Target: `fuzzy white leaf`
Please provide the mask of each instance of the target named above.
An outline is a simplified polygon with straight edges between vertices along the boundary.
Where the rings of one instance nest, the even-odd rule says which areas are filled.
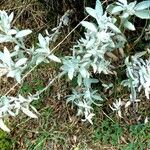
[[[19,94],[18,97],[19,97],[19,101],[22,103],[26,102],[27,101],[23,96]]]
[[[2,68],[4,67],[1,68],[0,66],[0,77],[1,77],[7,74],[8,70],[7,68]]]
[[[39,118],[37,116],[28,109],[23,107],[21,107],[22,112],[26,114],[28,116],[32,118]]]
[[[14,35],[18,32],[14,29],[10,29],[12,30],[9,30],[7,34],[10,35]]]
[[[83,26],[89,30],[94,31],[92,32],[97,32],[97,28],[96,28],[95,24],[92,23],[87,21],[83,21],[81,22],[82,26]]]
[[[112,23],[107,23],[108,26],[114,31],[118,33],[122,33],[121,32],[119,29],[120,28],[118,28]]]
[[[18,83],[21,83],[21,71],[17,70],[15,74],[15,78]]]
[[[23,58],[19,60],[18,60],[15,65],[16,68],[21,66],[25,64],[27,62],[27,58]]]
[[[88,53],[84,55],[83,58],[88,58],[92,56],[92,54],[90,53]]]
[[[147,89],[145,89],[145,95],[148,100],[149,98],[150,91]]]
[[[82,77],[79,73],[77,80],[78,85],[81,86],[82,82]]]
[[[12,12],[9,16],[9,22],[11,23],[14,17],[14,13]]]
[[[27,35],[32,33],[32,31],[28,29],[20,31],[16,34],[15,38],[16,37],[17,38],[21,38],[25,36],[27,36]]]
[[[137,59],[141,57],[147,53],[147,51],[142,51],[144,52],[139,52],[134,55],[133,58],[133,59]]]
[[[72,68],[70,68],[68,72],[68,76],[71,81],[73,78],[74,73],[74,69]]]
[[[96,19],[96,13],[95,9],[88,7],[86,7],[86,11],[88,14]]]
[[[128,18],[130,14],[128,13],[130,12],[125,12],[122,14],[123,15],[119,17],[123,19],[123,20]]]
[[[131,101],[129,101],[125,104],[125,108],[127,108],[131,105]]]
[[[144,121],[144,122],[146,125],[149,121],[147,116]]]
[[[17,115],[15,113],[9,110],[8,111],[9,115],[15,117]]]
[[[94,115],[95,117],[95,114],[91,113],[85,116],[85,119],[82,119],[82,121],[88,121],[93,125],[92,119]]]
[[[0,43],[7,42],[11,42],[12,41],[12,37],[9,35],[1,35],[0,33]]]
[[[36,53],[40,53],[49,54],[50,52],[50,50],[46,48],[39,48],[35,50]]]
[[[140,11],[136,11],[134,14],[138,17],[142,19],[150,19],[150,10],[138,10]]]
[[[38,57],[36,61],[36,65],[37,65],[44,61],[46,59],[42,56],[40,57]]]
[[[119,117],[122,118],[123,118],[121,112],[121,110],[120,110],[117,112]]]
[[[8,132],[10,132],[10,129],[5,125],[3,120],[1,118],[0,121],[0,128],[5,131]]]
[[[34,106],[30,105],[31,109],[37,114],[40,114]]]
[[[100,1],[101,0],[97,0],[96,2],[96,6],[95,7],[96,13],[98,17],[98,18],[102,16],[103,14],[103,10],[102,5]]]
[[[113,8],[111,12],[113,14],[117,13],[124,10],[124,8],[120,6],[117,6]]]
[[[48,56],[49,59],[59,63],[61,63],[61,60],[53,54],[52,54]]]
[[[93,72],[96,73],[97,69],[97,65],[93,63],[94,64],[91,64],[93,68]]]
[[[14,78],[16,71],[14,70],[12,70],[8,72],[7,77],[9,77]]]
[[[94,42],[95,44],[95,39],[93,38],[90,40],[89,41],[86,46],[86,49],[91,48],[89,47],[93,46]]]
[[[11,64],[11,56],[9,51],[5,46],[4,49],[4,55],[3,62],[5,62],[10,68]]]
[[[134,31],[135,29],[134,25],[130,22],[127,20],[126,20],[123,25],[124,25],[124,27],[128,28],[130,30]]]
[[[80,67],[80,73],[83,78],[86,78],[88,76],[87,73],[86,69],[82,67],[81,69]]]
[[[130,3],[129,2],[128,9],[128,10],[132,10],[130,11],[134,10],[134,8],[137,2],[135,1]]]
[[[4,54],[5,60],[7,58],[9,61],[11,58],[10,53],[8,49],[5,47],[4,48]]]
[[[148,0],[146,1],[145,1],[138,3],[134,9],[137,10],[141,10],[146,9],[150,7],[150,1]]]
[[[40,47],[45,48],[46,48],[47,43],[44,37],[40,34],[39,33],[38,38],[40,46]]]
[[[102,101],[103,100],[101,96],[99,95],[93,95],[92,97],[96,100],[101,100]]]
[[[80,107],[82,107],[90,110],[91,109],[93,108],[90,106],[85,102],[80,101],[80,103],[79,101],[77,105]]]

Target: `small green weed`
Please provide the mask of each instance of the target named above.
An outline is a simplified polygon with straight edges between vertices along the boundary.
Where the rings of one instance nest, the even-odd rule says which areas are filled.
[[[116,148],[116,145],[119,150],[146,150],[150,149],[150,126],[149,124],[145,125],[143,124],[135,125],[127,126],[129,125],[123,126],[125,127],[119,125],[119,123],[115,122],[115,123],[107,119],[105,119],[94,131],[93,136],[94,142],[109,145],[115,146]],[[123,137],[127,143],[124,143],[121,138],[122,137]]]
[[[148,124],[146,125],[140,124],[138,125],[133,125],[128,128],[129,132],[130,132],[129,135],[130,139],[128,140],[130,141],[127,145],[122,148],[122,150],[146,150],[150,149],[150,125]]]
[[[115,146],[119,144],[118,142],[120,138],[123,133],[123,128],[116,122],[114,123],[107,119],[105,120],[99,125],[94,132],[94,141],[100,141],[105,144],[110,144]]]
[[[11,140],[6,132],[0,130],[0,150],[11,150],[12,141]]]
[[[32,87],[27,83],[29,82],[24,82],[23,85],[20,90],[20,94],[24,94],[31,93],[33,89],[33,87]]]

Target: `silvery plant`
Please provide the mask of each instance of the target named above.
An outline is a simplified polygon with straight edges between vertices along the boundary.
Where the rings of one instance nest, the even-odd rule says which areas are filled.
[[[12,23],[14,16],[13,12],[10,15],[4,11],[0,11],[0,44],[6,43],[7,42],[10,46],[11,44],[13,48],[9,49],[5,46],[0,52],[0,78],[4,77],[2,76],[10,77],[15,79],[17,83],[21,84],[22,82],[22,78],[26,71],[28,71],[35,66],[43,62],[48,63],[52,61],[61,63],[61,61],[58,57],[54,55],[54,54],[50,48],[50,45],[54,42],[55,42],[59,34],[59,31],[65,23],[66,21],[67,20],[63,19],[67,17],[69,12],[62,17],[60,23],[58,27],[54,29],[52,34],[49,34],[47,30],[46,33],[46,37],[41,34],[38,35],[38,42],[36,46],[31,46],[31,48],[27,48],[25,45],[25,37],[32,33],[31,29],[20,30],[15,27],[12,27],[11,23]],[[30,95],[26,98],[19,94],[17,97],[7,96],[7,94],[0,96],[0,128],[4,130],[5,131],[9,132],[10,130],[4,123],[4,118],[11,116],[16,117],[20,111],[21,111],[27,115],[32,118],[37,118],[37,117],[33,112],[37,112],[35,108],[31,105],[32,100],[37,100],[38,96],[39,95],[33,96],[35,95],[28,94]]]
[[[101,93],[98,93],[98,91],[92,89],[91,84],[99,82],[97,79],[93,79],[92,74],[113,74],[113,70],[114,66],[111,65],[111,60],[106,57],[108,53],[118,48],[123,48],[126,41],[125,35],[121,32],[122,28],[126,28],[130,30],[135,30],[134,25],[129,21],[133,15],[140,18],[145,19],[149,19],[150,11],[149,13],[150,1],[145,1],[140,3],[134,2],[128,4],[126,0],[119,0],[115,3],[111,4],[107,7],[107,11],[104,12],[101,2],[97,0],[96,3],[95,9],[88,7],[87,6],[86,10],[89,15],[95,19],[93,22],[85,21],[80,22],[86,30],[85,33],[85,37],[80,39],[77,43],[72,49],[72,56],[66,56],[63,60],[63,65],[61,68],[64,74],[68,73],[68,77],[71,81],[74,77],[77,82],[77,87],[73,88],[73,93],[68,97],[67,102],[73,103],[78,107],[78,111],[77,115],[83,115],[85,118],[82,120],[88,120],[91,124],[93,115],[94,117],[93,109],[92,105],[100,105],[103,100]],[[122,82],[123,85],[131,89],[130,102],[133,102],[133,96],[143,88],[145,91],[146,97],[149,98],[149,84],[146,89],[145,82],[149,83],[147,75],[148,75],[147,69],[145,68],[148,64],[148,61],[144,62],[141,57],[139,60],[133,61],[134,65],[129,61],[129,57],[127,57],[125,63],[127,67],[127,74],[128,80]],[[119,116],[122,117],[121,112],[121,108],[123,105],[128,106],[119,99],[119,102],[117,99],[113,104],[112,110],[117,111]],[[129,70],[132,70],[132,76],[135,76],[134,80],[132,79],[133,84],[129,84],[130,76]],[[131,58],[134,59],[141,54],[137,54]],[[120,19],[118,21],[117,19],[119,15]],[[137,102],[136,97],[134,102]],[[142,53],[144,56],[145,52]],[[107,14],[111,14],[110,16]]]
[[[150,91],[150,58],[144,60],[140,57],[147,53],[143,51],[143,52],[135,54],[133,57],[132,55],[130,61],[128,56],[127,59],[126,57],[125,63],[127,67],[126,70],[127,75],[128,79],[123,81],[122,83],[123,85],[128,87],[131,91],[131,95],[130,96],[131,101],[135,102],[137,99],[137,93],[141,92],[142,88],[144,90],[145,96],[148,100],[149,99]]]
[[[119,16],[119,17],[121,21],[120,20],[120,25],[121,25],[125,28],[129,29],[130,30],[135,30],[135,27],[133,23],[129,21],[132,16],[140,17],[138,18],[145,19],[150,19],[150,11],[149,9],[150,5],[150,1],[148,0],[138,3],[136,2],[138,1],[136,1],[129,3],[128,4],[127,0],[119,0],[113,4],[111,4],[107,7],[107,11],[111,13],[112,15],[116,15]]]
[[[17,83],[22,83],[22,78],[25,73],[35,66],[43,62],[48,64],[52,61],[63,64],[60,68],[61,72],[57,77],[60,78],[67,74],[69,81],[74,80],[78,85],[72,89],[72,94],[67,96],[67,102],[72,103],[73,106],[76,105],[78,109],[77,114],[83,116],[82,121],[88,121],[92,124],[92,119],[94,115],[93,105],[101,106],[103,102],[103,98],[102,93],[97,90],[93,89],[92,84],[96,84],[100,81],[92,76],[95,74],[114,74],[115,67],[111,64],[111,59],[108,54],[119,48],[123,48],[126,41],[125,35],[121,32],[123,27],[131,30],[135,30],[134,25],[129,21],[133,15],[144,19],[150,19],[149,13],[150,1],[144,1],[139,3],[135,2],[132,2],[128,4],[126,0],[121,0],[109,5],[104,12],[101,2],[97,0],[95,8],[86,7],[86,11],[90,16],[94,18],[94,21],[82,21],[81,23],[85,30],[85,36],[78,40],[76,44],[71,49],[72,55],[63,57],[61,59],[56,56],[50,48],[51,44],[57,39],[60,32],[59,31],[63,25],[66,25],[66,19],[69,14],[65,14],[61,19],[59,26],[53,29],[54,33],[50,34],[46,30],[46,35],[38,34],[38,42],[36,46],[32,45],[30,48],[26,47],[25,41],[25,37],[32,33],[31,29],[20,30],[15,27],[12,27],[11,23],[15,14],[11,13],[9,16],[5,11],[0,11],[0,43],[10,43],[15,48],[8,49],[8,47],[4,47],[0,52],[0,77],[4,76],[14,78]],[[11,130],[4,124],[4,119],[10,116],[16,117],[20,111],[32,118],[37,118],[37,111],[32,105],[32,101],[38,99],[39,95],[51,85],[52,81],[42,90],[37,92],[34,96],[30,92],[26,99],[22,94],[15,97],[4,95],[0,96],[0,128],[8,132]],[[131,90],[130,100],[136,99],[137,93],[144,89],[146,97],[149,98],[150,89],[149,85],[149,60],[143,60],[141,54],[132,56],[131,60],[128,56],[125,61],[127,68],[127,77],[130,78],[122,82],[126,86]],[[112,109],[118,112],[119,116],[121,116],[121,107],[123,104],[119,98],[113,105]],[[110,84],[109,82],[106,86],[107,88]],[[143,56],[146,53],[142,53]]]

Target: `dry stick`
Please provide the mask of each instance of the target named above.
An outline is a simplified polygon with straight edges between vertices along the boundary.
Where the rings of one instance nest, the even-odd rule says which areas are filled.
[[[27,8],[29,5],[30,4],[27,5],[21,10],[19,14],[14,20],[12,23],[12,26],[14,24],[21,15]]]
[[[78,28],[80,26],[81,22],[88,18],[89,16],[90,15],[87,16],[74,28],[69,32],[71,33],[67,33],[69,34],[59,43],[57,43],[59,44],[55,46],[51,51],[52,52],[53,51],[63,43],[71,34],[72,33],[77,29],[75,28]],[[36,67],[40,64],[38,64],[36,65],[23,76],[21,80],[22,82]],[[12,88],[9,88],[11,89],[7,91],[7,92],[3,95],[6,96],[20,83],[16,83]],[[45,56],[45,59],[47,56],[49,55]]]
[[[102,111],[105,116],[113,122],[115,121],[107,115],[104,111]]]
[[[135,40],[133,44],[129,50],[129,51],[133,49],[137,44],[142,37],[145,31],[145,29],[148,23],[147,19],[144,27],[142,30],[142,32],[140,36]]]

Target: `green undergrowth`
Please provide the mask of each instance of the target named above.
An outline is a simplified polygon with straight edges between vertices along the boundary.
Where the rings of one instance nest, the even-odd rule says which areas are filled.
[[[93,134],[93,140],[95,143],[99,142],[103,145],[110,145],[115,147],[115,149],[124,150],[146,150],[150,149],[150,124],[145,124],[147,125],[142,124],[132,125],[124,125],[120,123],[117,121],[114,122],[108,119],[104,119],[99,125],[96,124]]]
[[[43,101],[38,101],[32,105],[36,106],[39,110],[40,114],[38,121],[29,120],[27,117],[21,120],[22,122],[17,129],[18,135],[13,136],[14,142],[12,143],[6,134],[3,133],[3,139],[5,142],[6,148],[12,144],[16,149],[22,148],[30,150],[41,150],[54,149],[54,148],[62,150],[89,150],[91,147],[94,150],[103,149],[106,145],[108,148],[112,148],[116,150],[146,150],[150,149],[150,124],[141,124],[141,123],[134,125],[128,125],[123,123],[115,118],[113,114],[109,114],[109,118],[105,116],[101,117],[98,111],[97,112],[95,118],[93,122],[93,126],[89,126],[89,124],[81,124],[81,122],[75,123],[77,120],[74,122],[70,122],[67,117],[63,117],[67,112],[67,108],[61,112],[60,117],[57,113],[57,109],[53,105],[49,106],[45,106]],[[23,147],[19,144],[18,146],[18,141],[22,138]],[[74,137],[76,137],[76,141],[72,142]],[[47,101],[46,97],[44,101]],[[42,105],[43,109],[40,109]],[[19,135],[20,132],[20,137]]]
[[[100,149],[102,145],[106,145],[114,147],[114,149],[119,150],[138,150],[136,149],[145,150],[150,149],[150,135],[147,133],[150,133],[150,124],[144,125],[145,124],[128,125],[118,121],[114,116],[114,113],[110,112],[107,112],[109,109],[102,107],[95,107],[96,115],[94,119],[94,126],[85,125],[83,131],[82,128],[79,136],[81,140],[72,145],[70,141],[72,139],[73,133],[77,131],[78,126],[80,126],[80,122],[76,127],[76,124],[70,124],[68,119],[67,121],[63,118],[59,118],[56,111],[54,111],[54,106],[49,104],[47,98],[52,96],[49,94],[53,93],[53,85],[48,91],[42,94],[40,100],[33,102],[33,106],[35,106],[40,113],[39,120],[38,118],[39,123],[34,127],[33,137],[26,135],[22,136],[24,145],[28,150],[46,150],[49,148],[53,149],[56,146],[58,150],[63,149],[68,150],[66,149],[81,150],[89,150],[94,144],[94,149]],[[24,82],[19,92],[24,95],[31,92],[32,93],[43,88],[46,83],[42,78],[42,73],[41,75],[37,68],[32,75],[33,81],[31,78],[29,82]],[[121,92],[117,92],[117,87],[118,89],[120,83],[119,79],[115,79],[115,86],[112,93],[114,98],[120,97]],[[20,133],[24,133],[32,131],[32,129],[28,130],[22,130],[29,127],[22,127],[20,125],[19,130]],[[112,120],[106,117],[102,118],[100,109],[104,110]],[[32,127],[32,121],[28,123],[22,120],[24,126],[27,124]],[[46,65],[40,67],[45,68],[40,72],[44,72],[48,67],[47,65]],[[67,108],[62,107],[64,115],[67,113]],[[14,147],[17,147],[15,143],[19,140],[19,137],[15,137],[16,142],[13,143]],[[7,139],[6,140],[6,148],[8,143],[8,139],[4,138],[3,140]],[[71,84],[74,86],[76,82],[73,80]],[[95,86],[101,88],[100,83]],[[89,139],[87,144],[86,139]],[[11,146],[11,141],[9,146]],[[124,92],[126,91],[121,91]]]
[[[0,130],[0,150],[11,150],[12,146],[12,140],[6,132]]]
[[[66,131],[62,131],[61,127],[56,123],[55,122],[51,128],[50,128],[48,123],[43,123],[42,127],[38,130],[39,132],[36,137],[36,138],[31,139],[30,137],[26,136],[23,138],[24,146],[29,150],[47,150],[48,148],[52,148],[57,147],[58,150],[60,149],[64,149],[69,150],[69,149],[78,150],[89,150],[92,146],[96,149],[100,148],[103,149],[103,147],[107,146],[114,147],[115,150],[146,150],[150,149],[150,137],[148,134],[150,131],[150,126],[148,125],[146,126],[140,125],[121,127],[117,122],[113,123],[112,123],[107,119],[106,119],[97,127],[93,130],[88,128],[88,132],[92,135],[92,139],[88,141],[88,144],[85,140],[90,138],[88,137],[89,133],[83,133],[86,130],[80,132],[80,138],[81,140],[74,144],[70,143],[68,139],[70,135],[70,140],[72,140],[73,134],[71,131],[72,129]],[[49,119],[48,118],[48,114],[46,112],[46,116],[45,120]],[[84,135],[87,134],[87,136]],[[50,111],[52,110],[47,110]],[[76,127],[71,127],[74,128]]]
[[[101,123],[101,124],[96,127],[94,131],[93,138],[95,142],[101,141],[101,143],[106,144],[111,144],[115,146],[117,146],[119,143],[118,142],[120,138],[123,133],[123,129],[116,121],[115,123],[110,121],[107,119],[105,120]]]

